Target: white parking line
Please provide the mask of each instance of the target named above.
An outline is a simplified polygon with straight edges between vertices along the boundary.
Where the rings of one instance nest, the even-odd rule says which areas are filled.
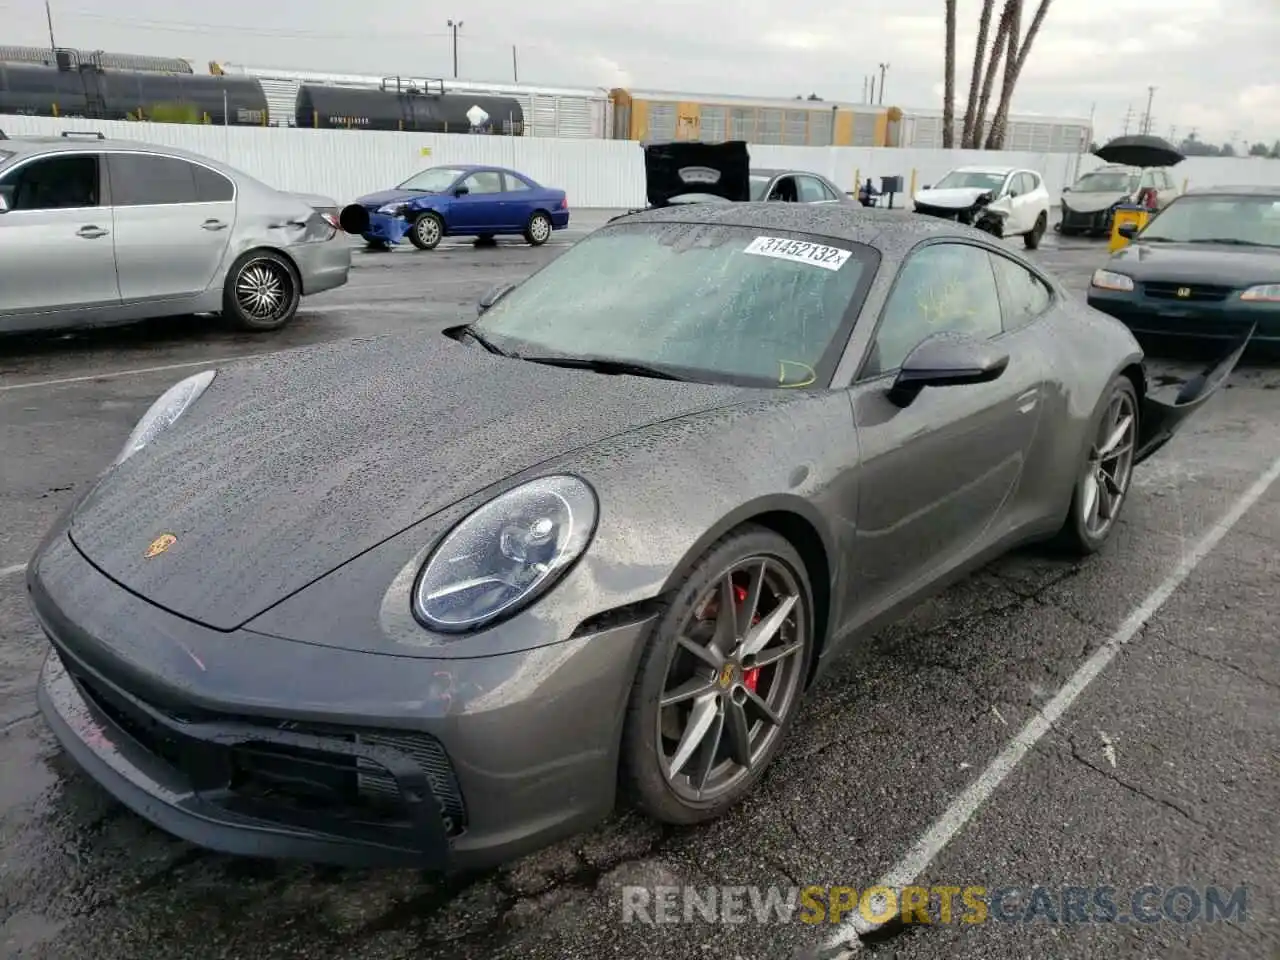
[[[0,568],[0,580],[10,576],[24,572],[28,565],[24,563]]]
[[[137,368],[72,377],[29,382],[16,384],[0,385],[0,392],[5,392],[102,380],[204,366],[215,365],[235,361],[262,359],[273,355],[282,351],[273,351],[264,353],[234,356],[141,368]]]
[[[1272,464],[1194,546],[1163,582],[1131,613],[1111,637],[1085,661],[1036,716],[1032,718],[971,785],[959,795],[904,856],[876,885],[896,892],[915,882],[982,806],[1030,750],[1055,725],[1088,686],[1095,679],[1244,516],[1261,499],[1280,476],[1280,457]],[[826,950],[845,949],[830,960],[852,957],[862,946],[860,937],[880,926],[865,919],[860,912],[825,943]],[[872,915],[880,915],[885,909],[885,900],[871,898]]]

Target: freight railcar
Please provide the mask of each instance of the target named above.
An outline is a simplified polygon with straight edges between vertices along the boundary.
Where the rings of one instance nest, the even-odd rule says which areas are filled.
[[[163,122],[202,123],[237,125],[266,125],[268,118],[268,106],[260,84],[244,78],[106,70],[91,64],[82,64],[73,69],[32,65],[0,64],[0,114],[9,114],[115,120],[149,120]]]
[[[194,71],[189,61],[179,58],[85,50],[65,47],[51,48],[5,45],[0,45],[0,63],[19,63],[50,66],[56,66],[61,62],[73,67],[82,64],[92,64],[109,69],[148,72],[177,73],[191,75]]]
[[[295,125],[299,127],[355,129],[433,133],[462,133],[519,136],[524,133],[524,111],[514,98],[445,93],[442,82],[431,84],[385,83],[383,89],[366,89],[315,84],[301,84],[296,95]]]

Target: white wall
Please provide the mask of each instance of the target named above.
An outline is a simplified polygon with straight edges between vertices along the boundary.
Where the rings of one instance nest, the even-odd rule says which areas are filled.
[[[182,147],[227,162],[280,189],[326,194],[342,202],[396,184],[423,167],[451,163],[488,163],[515,168],[544,183],[566,189],[571,207],[636,207],[644,204],[642,154],[635,142],[420,134],[388,132],[231,127],[0,116],[0,127],[10,135],[59,133],[65,130],[95,130],[111,137]],[[914,170],[918,188],[936,181],[950,168],[968,163],[1017,165],[1040,171],[1056,201],[1062,187],[1101,162],[1091,156],[978,151],[752,145],[752,163],[767,167],[793,167],[822,173],[847,190],[854,189],[857,178],[901,175],[908,189]],[[1174,168],[1174,176],[1197,186],[1224,184],[1280,185],[1280,161],[1261,158],[1190,158]]]

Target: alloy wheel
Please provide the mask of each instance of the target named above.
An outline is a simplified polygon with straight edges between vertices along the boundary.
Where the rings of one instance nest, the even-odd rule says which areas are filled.
[[[440,233],[440,228],[439,224],[433,216],[425,216],[420,218],[415,226],[415,230],[420,241],[425,245],[429,246],[439,241]]]
[[[550,225],[546,218],[541,216],[535,216],[532,220],[529,227],[531,236],[535,242],[540,243],[545,241],[549,237],[551,229]]]
[[[1131,478],[1136,437],[1137,418],[1133,398],[1128,392],[1120,391],[1113,397],[1101,422],[1098,435],[1087,462],[1081,505],[1083,525],[1091,537],[1102,538],[1112,525],[1127,494]]]
[[[788,566],[772,556],[756,556],[740,561],[719,576],[697,601],[679,630],[662,689],[655,732],[661,771],[669,787],[685,801],[708,802],[726,793],[755,771],[783,730],[784,721],[799,699],[806,648],[811,636],[811,618],[798,581]]]
[[[271,321],[277,319],[288,309],[292,283],[283,266],[270,259],[249,261],[241,270],[235,283],[235,295],[237,303],[246,316],[256,321]]]

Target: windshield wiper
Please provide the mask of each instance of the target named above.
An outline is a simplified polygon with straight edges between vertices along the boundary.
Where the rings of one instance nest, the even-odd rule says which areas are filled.
[[[676,381],[688,381],[689,378],[674,373],[664,368],[635,362],[592,357],[520,356],[518,358],[533,363],[567,368],[584,369],[607,374],[628,375]]]
[[[1226,238],[1198,238],[1188,241],[1192,243],[1232,245],[1239,245],[1255,247],[1269,247],[1274,245],[1240,239]]]
[[[489,352],[498,356],[509,357],[513,355],[499,347],[486,337],[480,333],[476,332],[473,325],[468,325],[463,327],[461,332],[463,333],[478,343]]]

